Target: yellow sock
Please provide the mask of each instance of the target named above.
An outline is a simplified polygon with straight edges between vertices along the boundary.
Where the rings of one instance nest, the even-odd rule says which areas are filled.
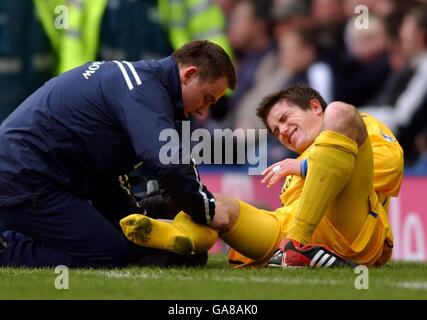
[[[357,143],[346,136],[333,131],[323,131],[316,139],[314,143],[314,148],[309,152],[308,159],[308,173],[304,185],[299,205],[295,217],[295,223],[291,228],[286,238],[294,239],[304,244],[310,243],[312,235],[331,202],[348,182],[351,176],[358,151]]]
[[[187,214],[181,211],[174,219],[172,223],[176,228],[182,232],[191,239],[194,244],[194,253],[200,253],[208,251],[215,243],[218,238],[218,230],[213,229],[207,226],[198,224],[192,221],[191,217]]]
[[[183,255],[194,254],[194,245],[192,241],[185,233],[169,222],[153,219],[141,214],[132,214],[120,220],[120,225],[126,237],[131,241],[139,245],[151,248],[165,250],[177,253]]]
[[[262,259],[269,255],[275,248],[276,243],[280,233],[280,225],[276,218],[273,215],[265,214],[264,210],[261,210],[250,205],[240,200],[240,211],[238,219],[232,228],[226,232],[220,234],[220,238],[226,243],[241,254],[251,259],[257,260]]]

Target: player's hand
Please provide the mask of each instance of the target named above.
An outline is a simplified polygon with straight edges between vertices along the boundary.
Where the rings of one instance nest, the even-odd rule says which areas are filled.
[[[208,226],[214,229],[224,230],[229,228],[229,217],[227,209],[221,201],[216,201],[215,204],[216,205],[215,209],[215,213],[214,217]]]
[[[285,177],[289,175],[294,175],[301,176],[300,167],[301,160],[293,159],[286,159],[275,163],[267,168],[261,173],[264,177],[260,183],[266,184],[267,188],[271,187]]]

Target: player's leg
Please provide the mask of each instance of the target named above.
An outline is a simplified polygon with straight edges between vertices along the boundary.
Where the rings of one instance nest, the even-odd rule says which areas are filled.
[[[369,197],[376,197],[372,194],[373,184],[373,154],[370,141],[367,138],[364,143],[358,148],[358,154],[355,160],[352,174],[348,182],[342,190],[330,205],[326,214],[329,220],[337,231],[346,239],[348,243],[352,243],[360,232],[371,209]]]
[[[192,253],[202,253],[207,251],[214,244],[218,237],[218,231],[207,226],[198,224],[192,221],[190,216],[181,211],[176,216],[172,221],[168,220],[166,221],[152,218],[139,214],[132,214],[119,221],[124,233],[129,240],[142,246],[174,252],[182,255],[186,255]],[[224,197],[216,193],[216,200],[223,203],[231,220],[230,224],[233,224],[237,216],[232,212],[236,212],[236,205],[231,198]],[[162,207],[160,203],[152,204],[152,212],[157,206]],[[160,196],[157,202],[163,201]]]
[[[229,215],[232,222],[231,228],[220,233],[221,239],[231,247],[245,256],[254,260],[262,260],[269,257],[278,245],[281,239],[281,223],[278,216],[271,212],[259,209],[248,204],[226,195],[215,195],[218,200],[222,201],[230,210]]]
[[[42,197],[34,203],[25,204],[6,209],[0,209],[0,218],[7,228],[26,235],[27,237],[11,238],[6,248],[0,252],[0,265],[5,265],[35,267],[54,266],[62,264],[71,267],[77,267],[90,266],[94,267],[109,266],[120,266],[128,264],[144,252],[144,249],[129,243],[120,231],[115,229],[108,221],[85,200],[68,193],[58,191],[48,196]]]
[[[230,196],[222,194],[215,194],[216,201],[221,203],[226,207],[229,220],[229,228],[220,231],[220,236],[228,245],[242,254],[254,260],[261,260],[269,258],[281,239],[281,224],[279,217],[268,211],[258,209],[234,198]],[[213,245],[216,240],[218,235],[218,231],[211,228],[194,223],[189,216],[182,212],[177,215],[172,224],[185,233],[194,243],[196,253],[206,251]]]
[[[146,195],[138,204],[136,201],[131,189],[129,178],[125,175],[117,177],[103,176],[96,176],[94,175],[91,182],[92,188],[89,188],[88,196],[97,210],[117,228],[122,231],[129,240],[137,245],[149,248],[169,251],[185,255],[194,252],[194,245],[190,239],[180,230],[169,222],[153,219],[147,215],[158,216],[160,212],[169,216],[176,213],[168,213],[164,212],[166,208],[173,207],[171,197],[164,197],[158,189],[152,191],[153,195]],[[157,257],[161,253],[156,253]],[[148,252],[154,252],[152,249]]]
[[[132,242],[140,246],[156,249],[164,250],[180,254],[181,255],[187,255],[195,253],[195,246],[189,234],[176,226],[169,221],[156,219],[153,219],[145,215],[139,214],[132,214],[120,220],[120,225],[126,237]]]
[[[334,103],[329,105],[325,112],[323,130],[314,142],[314,147],[308,156],[308,171],[301,196],[300,203],[295,216],[295,223],[287,235],[287,238],[295,240],[303,244],[310,243],[313,234],[321,219],[329,206],[349,181],[352,175],[359,147],[367,138],[367,132],[365,126],[356,109],[352,106],[342,103]]]
[[[206,251],[214,244],[218,236],[218,231],[208,227],[193,222],[190,216],[181,211],[171,223],[153,219],[140,215],[131,215],[122,220],[121,224],[125,234],[130,240],[143,246],[175,252],[182,254],[187,254],[181,251],[176,244],[175,238],[189,238],[194,245],[194,253],[200,253]],[[226,207],[230,222],[230,229],[226,230],[221,230],[221,237],[227,244],[254,259],[258,259],[263,257],[269,253],[273,247],[277,239],[277,234],[280,229],[276,219],[268,215],[262,210],[257,209],[237,200],[232,197],[220,194],[215,194],[216,201],[221,203]],[[150,223],[150,228],[140,226],[146,223]]]
[[[313,241],[325,243],[342,256],[364,265],[384,264],[390,257],[391,253],[390,247],[392,247],[390,230],[385,211],[376,194],[373,188],[373,154],[371,145],[368,138],[359,148],[352,176],[347,184],[332,203],[329,208],[326,214],[326,219],[320,224],[313,237]],[[391,241],[386,241],[387,237]]]
[[[218,230],[209,227],[205,225],[198,224],[192,221],[191,217],[187,214],[181,211],[177,215],[172,222],[172,225],[178,229],[183,232],[190,238],[194,245],[194,252],[197,254],[206,252],[214,245],[218,238]]]
[[[263,259],[269,257],[277,246],[280,240],[281,224],[278,217],[270,212],[258,209],[227,195],[219,194],[215,194],[216,201],[220,201],[226,207],[230,222],[230,228],[226,230],[221,230],[220,235],[223,241],[239,252],[248,257],[255,260]],[[132,241],[143,246],[185,254],[176,244],[176,239],[190,239],[194,246],[194,252],[197,253],[208,250],[214,243],[217,238],[218,231],[208,227],[193,222],[189,216],[181,211],[171,223],[164,221],[154,219],[141,215],[131,215],[121,220],[121,225],[126,236]],[[150,227],[145,227],[147,223]]]
[[[147,214],[132,214],[125,217],[120,220],[120,225],[124,233],[129,240],[141,246],[177,253],[181,255],[204,253],[214,244],[218,236],[218,231],[212,229],[206,226],[195,223],[191,220],[191,217],[183,212],[167,212],[168,208],[175,211],[177,206],[173,203],[173,199],[163,192],[147,196],[139,203],[147,210]],[[168,220],[154,219],[150,217],[168,217]],[[172,216],[174,220],[169,220]]]
[[[214,244],[218,237],[218,230],[215,230],[205,225],[198,224],[192,221],[191,217],[182,211],[177,214],[173,220],[167,220],[153,219],[144,215],[138,214],[133,214],[121,219],[120,224],[124,233],[129,240],[139,245],[151,248],[169,251],[184,255],[207,252]]]

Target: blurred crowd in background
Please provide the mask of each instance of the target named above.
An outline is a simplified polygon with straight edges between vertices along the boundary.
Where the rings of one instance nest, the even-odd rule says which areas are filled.
[[[205,117],[192,120],[194,128],[206,128],[212,132],[215,128],[263,128],[255,113],[256,108],[263,96],[296,83],[305,83],[319,91],[327,102],[338,100],[350,103],[382,120],[391,128],[404,148],[407,173],[427,174],[427,0],[414,0],[0,0],[0,122],[4,120],[24,99],[53,76],[89,61],[100,60],[123,60],[158,59],[166,56],[186,42],[197,39],[208,39],[221,45],[233,58],[238,76],[238,87],[214,105]],[[269,136],[267,145],[269,164],[292,155]]]

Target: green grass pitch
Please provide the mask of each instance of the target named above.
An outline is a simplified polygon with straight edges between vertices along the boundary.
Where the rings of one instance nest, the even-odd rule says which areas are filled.
[[[369,268],[369,289],[355,289],[355,281],[358,276],[353,269],[327,269],[323,270],[305,269],[232,269],[228,267],[224,255],[211,256],[206,267],[198,268],[161,268],[135,267],[120,269],[78,269],[69,271],[69,288],[60,290],[55,288],[55,280],[58,276],[53,269],[36,269],[0,268],[0,299],[151,299],[155,300],[184,299],[206,300],[219,299],[223,300],[234,299],[269,299],[276,300],[301,299],[427,299],[427,264],[423,263],[392,262],[382,268]]]

